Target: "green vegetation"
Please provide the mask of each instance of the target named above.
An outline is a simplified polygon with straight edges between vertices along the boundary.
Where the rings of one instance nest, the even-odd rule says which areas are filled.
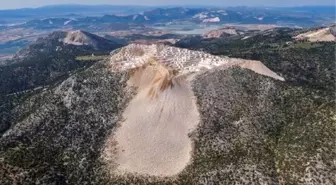
[[[320,43],[306,42],[298,42],[294,44],[294,47],[297,48],[310,49],[320,47],[324,45]]]
[[[336,157],[335,142],[336,127],[335,80],[335,56],[334,43],[323,43],[309,44],[292,41],[293,29],[281,29],[257,34],[244,40],[238,37],[219,39],[209,39],[183,40],[177,45],[189,48],[206,50],[214,54],[260,60],[267,66],[284,77],[286,81],[282,82],[239,68],[232,68],[228,70],[211,70],[196,77],[192,84],[200,115],[200,122],[197,128],[190,136],[194,142],[193,161],[179,174],[172,178],[161,178],[146,176],[129,175],[123,176],[112,175],[102,159],[106,139],[113,133],[132,94],[126,85],[126,73],[113,73],[106,68],[104,61],[82,65],[96,58],[83,53],[72,54],[67,52],[47,58],[43,55],[43,60],[26,60],[30,65],[17,64],[7,68],[17,76],[11,76],[13,80],[7,76],[5,85],[1,84],[3,93],[20,89],[19,79],[28,87],[45,83],[51,86],[49,90],[9,96],[0,96],[0,132],[4,132],[13,125],[20,124],[20,128],[11,132],[8,136],[0,138],[0,184],[97,184],[101,185],[118,184],[155,184],[159,185],[170,184],[192,185],[197,184],[284,184],[292,185],[305,184],[335,184],[335,166],[333,162]],[[70,78],[65,75],[59,75],[57,86],[53,86],[55,80],[49,75],[63,70],[72,74]],[[36,81],[24,81],[36,76]],[[33,65],[34,61],[38,61],[38,65]],[[103,58],[107,55],[97,55]],[[84,66],[93,66],[88,69]],[[10,87],[11,82],[16,84]],[[71,70],[66,66],[70,64]],[[4,74],[10,74],[0,70]]]
[[[88,61],[96,61],[108,59],[110,56],[111,55],[101,55],[97,56],[93,55],[87,55],[85,56],[78,56],[77,55],[76,60],[85,62]]]

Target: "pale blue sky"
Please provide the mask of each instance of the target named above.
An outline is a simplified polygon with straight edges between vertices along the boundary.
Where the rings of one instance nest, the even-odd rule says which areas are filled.
[[[38,7],[46,5],[65,4],[87,4],[91,5],[98,4],[126,5],[180,5],[184,4],[195,5],[209,5],[232,6],[236,6],[240,5],[247,6],[293,6],[316,5],[335,5],[335,0],[0,0],[0,9],[10,9],[19,8],[34,7]]]

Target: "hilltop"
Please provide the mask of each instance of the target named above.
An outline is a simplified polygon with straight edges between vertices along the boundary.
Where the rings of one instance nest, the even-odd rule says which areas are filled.
[[[242,59],[215,56],[211,57],[208,53],[160,45],[129,45],[113,52],[110,59],[103,60],[94,64],[90,67],[69,77],[61,83],[42,92],[31,96],[10,112],[15,116],[10,127],[0,139],[1,154],[1,168],[11,174],[17,182],[30,184],[37,181],[45,183],[57,182],[61,183],[126,184],[133,183],[152,184],[193,184],[241,182],[276,184],[283,182],[304,184],[318,181],[332,184],[333,180],[331,161],[335,155],[333,148],[334,144],[334,104],[332,96],[325,91],[316,89],[312,86],[296,85],[254,72],[256,68],[242,65],[251,61]],[[0,179],[4,184],[11,183],[12,179],[5,175]],[[264,64],[254,61],[259,66]]]
[[[93,36],[82,31],[54,33],[39,46],[50,46],[50,51],[57,56],[64,56],[64,64],[91,61],[84,68],[73,68],[72,72],[57,81],[43,81],[50,86],[39,89],[9,96],[2,96],[0,124],[1,131],[0,144],[0,173],[0,184],[107,184],[247,184],[312,184],[317,183],[334,184],[335,132],[335,106],[334,85],[335,61],[332,55],[334,42],[320,42],[307,46],[307,42],[298,42],[293,38],[303,30],[283,28],[217,38],[186,38],[172,46],[160,44],[132,44],[111,50],[106,57],[107,48],[100,56],[100,49],[93,47],[106,40],[92,41]],[[16,71],[24,66],[25,56],[21,62],[10,65],[16,66]],[[66,47],[70,57],[65,57],[64,50],[56,50],[56,46]],[[33,53],[43,56],[43,52],[36,48]],[[48,39],[58,38],[49,45]],[[42,64],[50,66],[46,59]],[[4,86],[1,91],[9,91]]]
[[[300,40],[307,40],[311,42],[336,42],[336,25],[334,26],[332,26],[315,30],[307,31],[309,32],[302,33],[294,37],[295,39]]]
[[[0,94],[8,94],[35,88],[39,86],[49,85],[54,81],[59,79],[67,75],[72,71],[76,69],[93,64],[89,62],[85,63],[76,60],[76,57],[88,55],[108,55],[110,51],[122,46],[121,44],[83,31],[74,31],[68,32],[58,31],[52,33],[45,37],[39,39],[34,43],[22,49],[15,54],[13,58],[8,61],[6,66],[0,67],[0,76],[1,86]]]

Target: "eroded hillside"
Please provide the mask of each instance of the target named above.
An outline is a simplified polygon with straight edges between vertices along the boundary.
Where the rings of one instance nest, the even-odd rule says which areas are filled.
[[[22,104],[12,111],[17,119],[13,120],[13,125],[0,139],[0,184],[49,184],[53,183],[68,184],[233,184],[334,184],[335,165],[332,161],[335,157],[335,105],[334,96],[327,90],[304,84],[288,82],[285,75],[278,71],[274,72],[264,65],[264,61],[253,61],[244,59],[215,56],[202,52],[159,45],[130,45],[112,53],[111,59],[98,62],[86,70],[76,73],[58,85],[29,98]]]

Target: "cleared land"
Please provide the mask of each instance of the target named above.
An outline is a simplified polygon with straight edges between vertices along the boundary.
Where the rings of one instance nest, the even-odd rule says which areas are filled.
[[[335,36],[331,33],[329,26],[328,28],[319,29],[315,31],[311,31],[304,33],[300,34],[295,37],[294,38],[298,40],[302,40],[306,39],[311,42],[329,42],[336,41],[336,40]]]
[[[198,122],[199,116],[195,102],[194,102],[192,93],[187,82],[181,79],[175,79],[166,68],[147,66],[145,70],[139,70],[147,73],[136,73],[137,81],[133,81],[132,84],[142,86],[136,96],[130,103],[124,112],[123,116],[125,120],[117,131],[114,137],[117,143],[117,155],[116,159],[119,172],[126,172],[159,176],[171,176],[176,174],[183,170],[190,160],[192,148],[192,142],[187,135],[194,129]],[[152,83],[145,87],[143,86],[149,78],[148,73],[152,70]],[[143,82],[140,78],[144,78]]]

